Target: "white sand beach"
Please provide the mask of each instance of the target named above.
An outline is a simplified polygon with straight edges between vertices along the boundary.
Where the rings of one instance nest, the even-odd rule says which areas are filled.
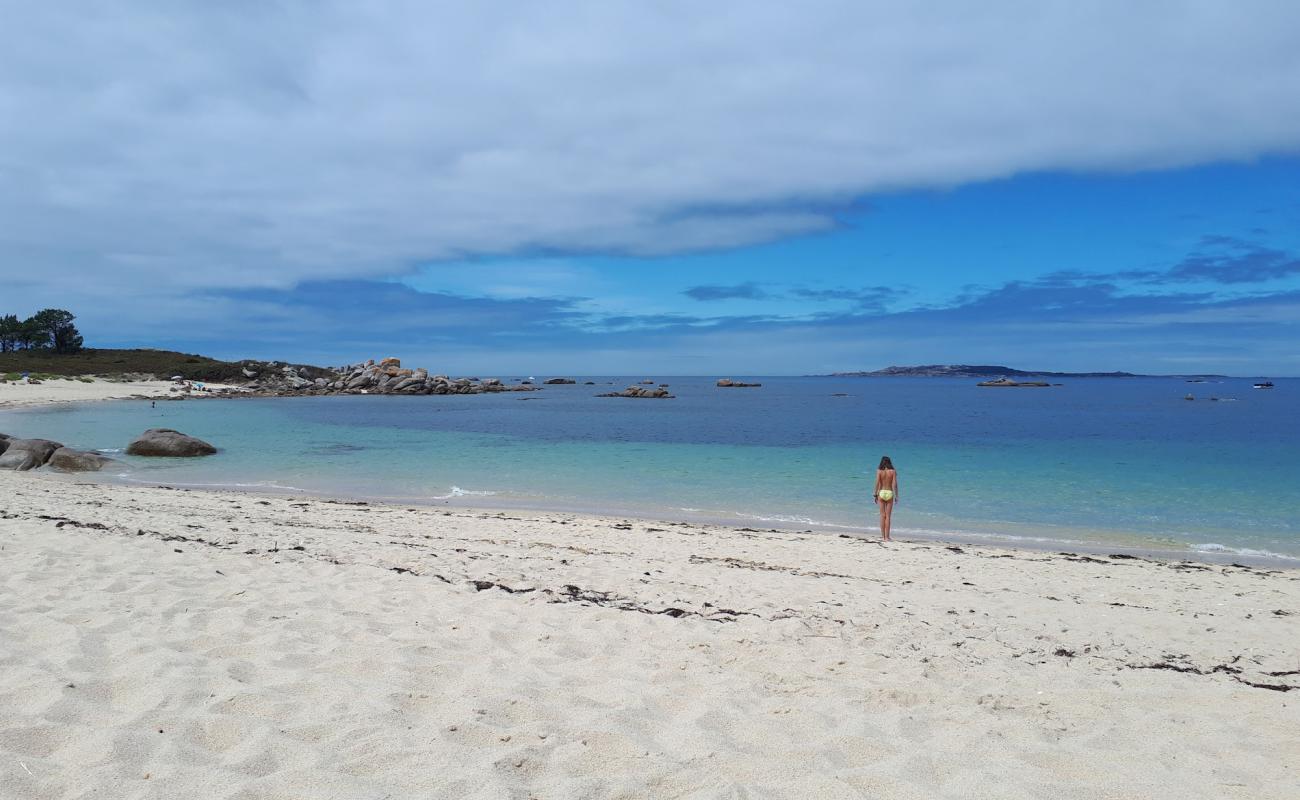
[[[112,381],[96,378],[92,383],[77,380],[49,379],[33,384],[22,382],[0,382],[0,409],[27,408],[54,404],[133,399],[165,399],[194,398],[207,399],[215,392],[243,392],[244,388],[228,384],[210,383],[199,384],[161,380],[133,381]]]
[[[0,409],[37,406],[45,404],[127,399],[137,396],[167,398],[176,384],[169,381],[118,381],[96,380],[92,382],[83,382],[75,380],[51,379],[35,384],[16,382],[0,383]]]
[[[0,474],[0,798],[1244,798],[1294,798],[1300,782],[1300,688],[1300,636],[1300,572],[924,544],[543,513],[479,512],[88,484],[55,474]]]

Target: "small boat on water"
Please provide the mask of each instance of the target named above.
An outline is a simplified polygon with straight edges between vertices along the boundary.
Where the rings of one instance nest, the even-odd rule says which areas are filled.
[[[1269,381],[1266,381],[1253,384],[1253,388],[1258,389],[1270,389],[1274,388],[1273,382]]]

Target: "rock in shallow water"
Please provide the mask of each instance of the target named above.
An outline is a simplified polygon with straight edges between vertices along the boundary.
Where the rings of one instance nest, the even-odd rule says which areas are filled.
[[[200,439],[169,429],[151,429],[146,431],[129,444],[126,452],[131,455],[155,457],[194,457],[214,454],[218,451],[214,446]]]
[[[62,471],[76,472],[93,471],[99,471],[106,465],[117,463],[114,459],[96,453],[76,450],[66,447],[61,447],[53,452],[46,465],[50,468]]]
[[[661,385],[655,388],[646,388],[634,385],[629,387],[621,392],[614,392],[598,394],[597,397],[615,397],[661,399],[674,399],[674,396],[669,393],[667,385]]]

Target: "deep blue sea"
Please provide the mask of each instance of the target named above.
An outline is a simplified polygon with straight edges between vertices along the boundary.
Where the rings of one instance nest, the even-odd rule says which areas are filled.
[[[0,432],[57,439],[73,446],[103,450],[128,463],[100,479],[481,506],[572,510],[853,532],[874,530],[876,513],[869,499],[879,456],[890,454],[901,478],[894,534],[1061,545],[1134,546],[1160,550],[1268,554],[1300,558],[1300,380],[1277,380],[1274,390],[1255,390],[1245,378],[1195,384],[1178,379],[1067,379],[1052,389],[978,389],[974,380],[907,378],[735,378],[763,383],[759,389],[718,389],[709,378],[662,378],[677,396],[674,400],[596,398],[596,392],[627,386],[635,378],[593,378],[599,385],[548,386],[535,393],[464,396],[279,398],[229,401],[115,402],[0,412]],[[136,434],[150,427],[171,427],[209,440],[222,449],[216,457],[178,461],[129,458],[119,452]]]

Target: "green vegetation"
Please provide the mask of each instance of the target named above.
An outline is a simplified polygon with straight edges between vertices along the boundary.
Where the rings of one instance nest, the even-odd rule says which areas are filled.
[[[75,316],[70,312],[60,309],[45,309],[22,321],[15,314],[0,315],[0,372],[4,381],[19,381],[25,372],[33,379],[44,380],[60,379],[93,382],[92,375],[115,377],[127,375],[152,375],[162,380],[177,376],[190,380],[213,382],[243,382],[249,379],[244,370],[259,374],[280,369],[285,364],[250,361],[228,362],[193,354],[153,349],[106,349],[84,348],[83,338],[73,323]],[[292,365],[303,378],[335,377],[333,371],[306,365]]]
[[[243,361],[235,362],[221,361],[194,354],[152,349],[104,349],[86,348],[74,354],[61,354],[48,350],[21,350],[0,353],[0,372],[5,373],[5,380],[19,380],[21,372],[29,372],[33,378],[48,379],[54,376],[82,376],[99,375],[116,377],[125,374],[151,374],[162,380],[175,376],[208,382],[247,381],[243,371],[246,367],[258,372],[267,370],[265,362]],[[332,377],[333,371],[303,365],[295,365],[303,378]]]

